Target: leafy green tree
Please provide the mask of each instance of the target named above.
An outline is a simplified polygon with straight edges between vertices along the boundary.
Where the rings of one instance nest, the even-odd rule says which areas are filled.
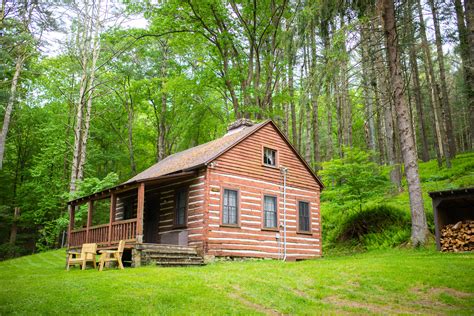
[[[334,159],[324,163],[320,174],[322,175],[323,181],[327,186],[324,193],[323,198],[327,201],[336,209],[340,210],[344,213],[351,210],[355,210],[362,211],[365,202],[377,195],[382,195],[389,183],[387,177],[383,175],[381,167],[372,161],[369,153],[356,148],[344,148],[345,154],[343,158]]]

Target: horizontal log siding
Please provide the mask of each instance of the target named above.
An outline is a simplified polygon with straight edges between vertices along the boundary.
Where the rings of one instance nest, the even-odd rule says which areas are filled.
[[[283,222],[283,181],[279,169],[268,167],[262,165],[262,145],[278,151],[278,164],[288,168],[287,187],[287,255],[289,259],[300,259],[309,258],[321,255],[321,229],[319,203],[320,188],[317,182],[296,155],[270,124],[257,132],[217,159],[210,170],[208,212],[209,216],[207,246],[207,254],[218,256],[263,257],[278,258],[279,254],[283,252],[283,230],[279,231],[280,239],[276,239],[276,231],[263,230],[263,195],[269,195],[276,196],[278,205],[278,222]],[[239,227],[221,226],[222,194],[224,188],[239,190]],[[310,221],[311,233],[298,233],[298,201],[310,202]]]
[[[271,124],[268,124],[244,140],[236,146],[216,159],[214,170],[232,174],[245,176],[260,180],[267,181],[274,183],[280,183],[282,180],[279,168],[263,166],[262,146],[277,150],[278,159],[277,164],[289,168],[287,179],[288,186],[310,190],[319,190],[319,185],[310,172],[276,130]]]
[[[160,187],[160,204],[159,227],[159,231],[157,232],[160,236],[164,234],[186,230],[188,231],[188,245],[201,247],[203,245],[204,229],[204,213],[203,209],[204,205],[204,173],[202,170],[197,177],[192,179],[186,180]],[[175,198],[175,194],[176,190],[182,188],[188,188],[187,228],[174,228],[174,218],[176,201]]]

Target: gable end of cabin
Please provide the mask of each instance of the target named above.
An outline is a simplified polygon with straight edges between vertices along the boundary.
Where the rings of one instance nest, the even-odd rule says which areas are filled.
[[[208,256],[227,257],[241,257],[282,258],[286,255],[287,260],[304,259],[321,256],[321,238],[320,197],[321,183],[273,123],[269,121],[256,131],[223,153],[208,164],[208,173],[206,187],[208,216],[205,252]],[[282,169],[286,169],[286,180],[283,173]]]

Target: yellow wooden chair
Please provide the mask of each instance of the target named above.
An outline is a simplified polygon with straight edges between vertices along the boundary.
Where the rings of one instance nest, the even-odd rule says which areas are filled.
[[[122,262],[122,256],[124,249],[125,245],[125,241],[121,240],[117,249],[115,250],[102,250],[98,252],[101,254],[99,261],[99,271],[102,271],[104,266],[106,262],[117,262],[118,266],[120,269],[124,269]]]
[[[70,266],[73,265],[73,266],[77,264],[81,265],[83,271],[84,271],[88,262],[92,262],[94,269],[96,268],[96,261],[97,243],[88,243],[83,245],[80,253],[72,251],[68,251],[67,268],[68,272]]]

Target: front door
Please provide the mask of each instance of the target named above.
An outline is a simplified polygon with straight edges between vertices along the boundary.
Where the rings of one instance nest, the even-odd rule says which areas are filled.
[[[155,194],[147,194],[145,198],[144,219],[144,243],[158,243],[159,239],[159,215],[160,211],[159,194],[157,193]]]

